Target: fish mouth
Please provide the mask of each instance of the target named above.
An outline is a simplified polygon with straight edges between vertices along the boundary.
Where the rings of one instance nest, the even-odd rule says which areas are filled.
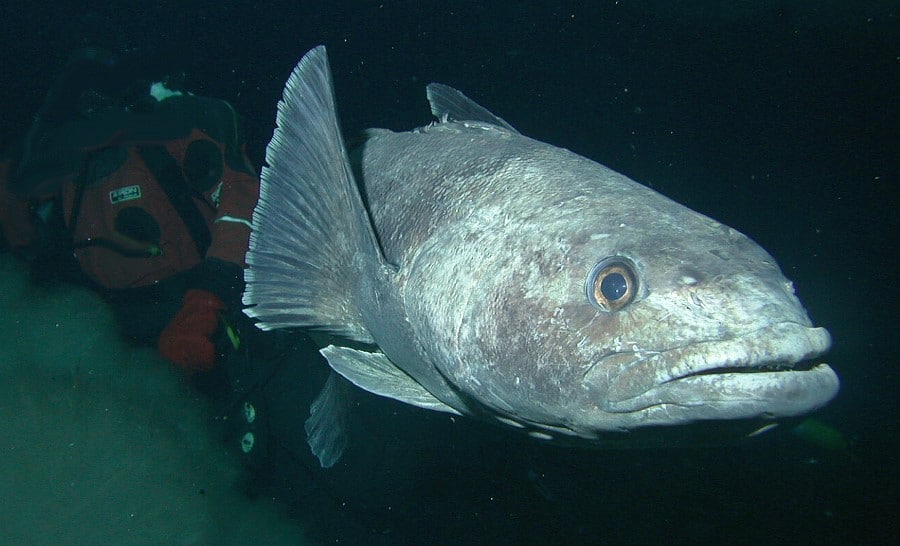
[[[640,351],[620,352],[604,357],[588,373],[598,379],[600,373],[608,380],[607,394],[599,404],[602,410],[611,413],[642,413],[638,424],[666,424],[703,419],[774,418],[804,414],[824,405],[837,394],[839,387],[837,375],[828,365],[818,360],[831,346],[831,337],[825,329],[810,327],[785,321],[729,339],[701,342],[662,351]]]

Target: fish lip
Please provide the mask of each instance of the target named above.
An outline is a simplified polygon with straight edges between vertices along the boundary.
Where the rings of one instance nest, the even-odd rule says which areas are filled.
[[[595,364],[589,374],[604,374],[608,388],[599,405],[605,412],[616,413],[648,412],[653,407],[679,408],[679,420],[686,421],[704,418],[736,418],[740,417],[798,415],[823,405],[836,395],[839,383],[836,375],[829,366],[816,360],[830,348],[831,338],[825,329],[811,327],[794,322],[781,322],[727,339],[703,341],[660,351],[641,351],[621,352],[605,357]]]

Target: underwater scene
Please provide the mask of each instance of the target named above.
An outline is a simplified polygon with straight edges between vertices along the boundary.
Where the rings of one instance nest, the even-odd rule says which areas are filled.
[[[896,1],[629,2],[348,2],[4,4],[0,151],[0,544],[196,544],[351,545],[892,544],[899,505],[897,359],[900,136],[900,28]]]

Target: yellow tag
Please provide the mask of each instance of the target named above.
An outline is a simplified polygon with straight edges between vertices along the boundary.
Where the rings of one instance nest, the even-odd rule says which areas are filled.
[[[226,332],[231,342],[233,347],[236,351],[240,346],[240,339],[238,335],[231,326],[226,324]]]

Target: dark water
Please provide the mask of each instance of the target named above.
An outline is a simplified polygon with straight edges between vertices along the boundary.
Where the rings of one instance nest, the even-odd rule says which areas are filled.
[[[179,8],[122,3],[85,9],[53,4],[3,5],[0,143],[4,148],[21,137],[67,53],[88,41],[146,58],[169,71],[184,71],[189,90],[230,100],[245,118],[251,158],[259,164],[273,127],[274,107],[288,73],[306,50],[321,42],[329,47],[342,122],[348,135],[371,125],[403,130],[429,121],[423,86],[434,80],[456,86],[528,135],[586,155],[751,236],[777,258],[816,322],[830,329],[835,341],[829,360],[843,381],[840,396],[816,417],[842,432],[851,445],[847,450],[826,450],[786,434],[731,448],[592,452],[544,447],[492,429],[377,403],[371,452],[362,449],[332,476],[304,476],[318,484],[318,497],[287,509],[317,543],[470,544],[783,543],[889,543],[898,509],[897,396],[898,214],[900,31],[896,2],[668,2],[522,3],[424,2],[307,2],[288,8],[260,3],[248,8],[201,1]],[[168,543],[148,536],[145,543]]]

